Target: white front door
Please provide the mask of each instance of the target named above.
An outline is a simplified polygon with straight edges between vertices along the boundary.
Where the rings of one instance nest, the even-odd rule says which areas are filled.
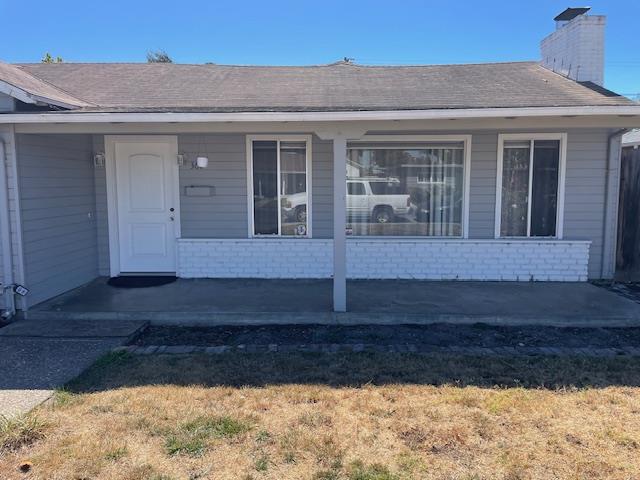
[[[113,149],[115,161],[115,169],[118,227],[119,255],[119,269],[121,273],[176,272],[176,240],[179,230],[179,223],[177,199],[178,184],[177,171],[177,141],[175,137],[137,137],[131,139],[113,140]]]

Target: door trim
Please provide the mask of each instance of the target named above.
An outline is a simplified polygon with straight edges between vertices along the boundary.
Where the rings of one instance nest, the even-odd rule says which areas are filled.
[[[117,184],[115,153],[115,147],[117,143],[163,143],[171,145],[173,154],[178,152],[178,141],[177,136],[167,135],[105,135],[104,139],[105,145],[105,164],[108,224],[110,276],[115,277],[121,273],[120,264],[120,249]],[[177,240],[181,237],[181,233],[179,181],[179,169],[176,157],[170,172],[173,178],[172,195],[175,207],[175,234]],[[176,262],[177,266],[177,241],[176,243]]]

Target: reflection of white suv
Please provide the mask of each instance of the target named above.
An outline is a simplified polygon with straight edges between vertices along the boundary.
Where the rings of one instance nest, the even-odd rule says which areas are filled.
[[[409,212],[410,204],[410,195],[403,192],[399,180],[395,179],[368,177],[370,178],[347,178],[347,214],[352,218],[357,217],[366,218],[375,223],[391,223],[396,215],[405,215]]]
[[[306,206],[307,200],[307,192],[302,192],[300,193],[292,194],[282,197],[282,203],[283,213],[284,213],[288,221],[302,223],[306,222],[307,214],[307,210]]]

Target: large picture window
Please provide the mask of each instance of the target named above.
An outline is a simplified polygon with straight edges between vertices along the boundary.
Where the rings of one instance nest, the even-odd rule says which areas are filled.
[[[456,237],[463,236],[465,183],[465,141],[437,143],[421,142],[403,145],[390,143],[354,143],[348,148],[347,167],[347,234],[369,236],[413,236]]]
[[[499,172],[498,215],[499,220],[497,234],[501,237],[559,237],[561,229],[559,227],[560,213],[561,183],[563,164],[563,136],[523,138],[505,135],[500,143],[502,150]]]
[[[258,236],[278,235],[283,236],[309,236],[309,181],[310,145],[308,140],[295,138],[269,139],[260,137],[249,141],[250,154],[251,185],[253,192],[251,205],[252,209],[252,234]]]

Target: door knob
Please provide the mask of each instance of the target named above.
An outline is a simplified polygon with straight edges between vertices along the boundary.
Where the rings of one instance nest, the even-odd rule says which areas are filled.
[[[174,212],[174,208],[172,207],[168,210],[170,210],[170,212]]]

